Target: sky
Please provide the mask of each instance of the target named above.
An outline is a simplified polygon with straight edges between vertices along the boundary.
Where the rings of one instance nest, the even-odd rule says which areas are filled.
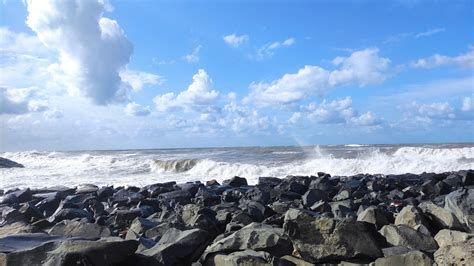
[[[133,149],[155,148],[305,145],[327,144],[456,143],[474,142],[474,1],[425,1],[419,0],[361,1],[229,1],[73,0],[69,1],[41,0],[14,1],[4,0],[0,5],[0,151],[48,150]]]

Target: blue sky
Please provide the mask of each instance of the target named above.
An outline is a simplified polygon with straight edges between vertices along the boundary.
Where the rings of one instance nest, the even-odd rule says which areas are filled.
[[[308,145],[312,144],[473,142],[474,138],[474,3],[470,1],[157,1],[107,1],[103,0],[65,1],[6,1],[0,4],[0,117],[2,124],[0,131],[0,150],[58,150],[229,146],[266,145]]]

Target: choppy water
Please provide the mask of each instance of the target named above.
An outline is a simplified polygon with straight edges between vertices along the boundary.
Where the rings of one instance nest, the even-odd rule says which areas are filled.
[[[381,174],[391,174],[452,171],[474,168],[474,144],[410,145],[354,145],[297,147],[261,147],[182,149],[162,149],[140,150],[52,152],[31,151],[8,153],[0,153],[0,157],[5,157],[23,164],[26,168],[0,169],[0,188],[27,187],[41,187],[57,185],[72,186],[83,183],[91,183],[101,185],[143,185],[174,180],[180,182],[215,179],[221,181],[236,175],[246,177],[250,183],[255,183],[259,176],[313,175],[320,171],[336,175],[351,175],[360,173]]]

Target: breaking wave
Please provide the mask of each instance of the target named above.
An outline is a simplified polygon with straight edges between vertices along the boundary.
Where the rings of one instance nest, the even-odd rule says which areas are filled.
[[[151,166],[152,171],[157,172],[171,172],[178,173],[185,172],[193,168],[199,161],[200,160],[192,159],[179,159],[175,160],[154,160]]]

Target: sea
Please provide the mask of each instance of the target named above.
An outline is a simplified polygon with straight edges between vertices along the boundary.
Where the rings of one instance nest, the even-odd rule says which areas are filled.
[[[260,176],[284,177],[290,175],[315,175],[319,172],[329,173],[333,176],[346,176],[358,174],[393,174],[453,171],[467,169],[474,169],[474,143],[466,144],[385,145],[362,145],[358,144],[313,146],[205,148],[119,150],[53,151],[0,152],[0,156],[23,164],[25,168],[0,169],[0,189],[10,189],[20,187],[38,188],[61,185],[66,186],[76,186],[82,184],[110,185],[119,186],[125,185],[142,186],[155,183],[171,181],[182,183],[190,181],[205,181],[215,179],[220,182],[235,176],[245,177],[250,184],[255,184]]]

